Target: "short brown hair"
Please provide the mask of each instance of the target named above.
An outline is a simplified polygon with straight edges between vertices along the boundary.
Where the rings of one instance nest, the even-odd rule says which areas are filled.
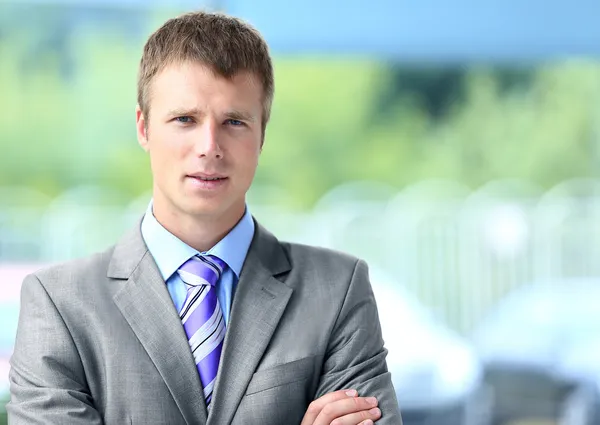
[[[143,114],[148,118],[149,114],[150,85],[154,77],[171,63],[198,62],[212,69],[212,71],[225,78],[232,78],[240,72],[249,71],[258,77],[263,87],[263,114],[262,121],[263,135],[269,118],[274,92],[273,68],[267,44],[258,31],[249,24],[238,19],[224,14],[199,11],[185,14],[167,21],[150,36],[144,47],[138,74],[138,104]]]

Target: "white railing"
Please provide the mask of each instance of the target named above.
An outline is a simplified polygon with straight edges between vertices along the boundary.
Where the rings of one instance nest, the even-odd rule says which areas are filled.
[[[397,191],[385,185],[371,182],[347,183],[329,192],[309,211],[294,211],[279,205],[272,195],[278,193],[275,189],[256,188],[249,198],[250,208],[258,220],[281,239],[329,247],[351,253],[367,260],[371,267],[384,271],[415,292],[423,302],[455,329],[466,333],[500,297],[515,287],[529,282],[576,276],[600,276],[600,181],[582,179],[566,181],[547,191],[523,181],[495,181],[473,191],[455,182],[439,180],[424,181]],[[83,256],[110,246],[143,214],[149,199],[149,193],[132,201],[117,192],[96,187],[84,187],[71,190],[51,201],[27,188],[0,188],[0,262],[36,261],[47,263]]]

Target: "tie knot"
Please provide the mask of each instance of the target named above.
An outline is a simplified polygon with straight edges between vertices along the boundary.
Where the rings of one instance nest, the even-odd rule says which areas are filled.
[[[185,262],[177,271],[183,282],[190,286],[209,285],[214,287],[227,266],[225,262],[216,256],[210,255],[196,255]]]

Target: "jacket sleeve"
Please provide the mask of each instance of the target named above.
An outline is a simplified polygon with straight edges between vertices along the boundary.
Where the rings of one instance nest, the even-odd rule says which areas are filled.
[[[384,345],[375,299],[369,279],[367,264],[360,259],[356,264],[347,293],[331,335],[322,373],[315,398],[319,398],[329,392],[350,388],[356,389],[360,396],[375,396],[378,400],[382,415],[376,425],[403,425],[396,395],[386,363],[387,350]]]
[[[24,280],[21,291],[21,305],[16,339],[9,376],[11,399],[6,407],[10,425],[59,424],[102,424],[101,416],[94,406],[93,400],[87,386],[83,366],[72,337],[55,304],[39,279],[34,275],[29,275]]]

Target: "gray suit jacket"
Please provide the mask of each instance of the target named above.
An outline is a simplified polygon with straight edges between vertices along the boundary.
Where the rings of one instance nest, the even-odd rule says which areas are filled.
[[[109,250],[91,257],[52,267],[28,276],[23,283],[19,324],[10,373],[11,400],[7,406],[9,424],[143,424],[274,425],[299,424],[310,401],[332,391],[352,387],[364,395],[377,396],[383,416],[378,425],[402,424],[395,394],[387,368],[378,315],[365,263],[346,255],[323,249],[280,242],[258,224],[234,298],[212,404],[208,416],[199,379],[185,333],[165,284],[142,238],[139,226]]]

